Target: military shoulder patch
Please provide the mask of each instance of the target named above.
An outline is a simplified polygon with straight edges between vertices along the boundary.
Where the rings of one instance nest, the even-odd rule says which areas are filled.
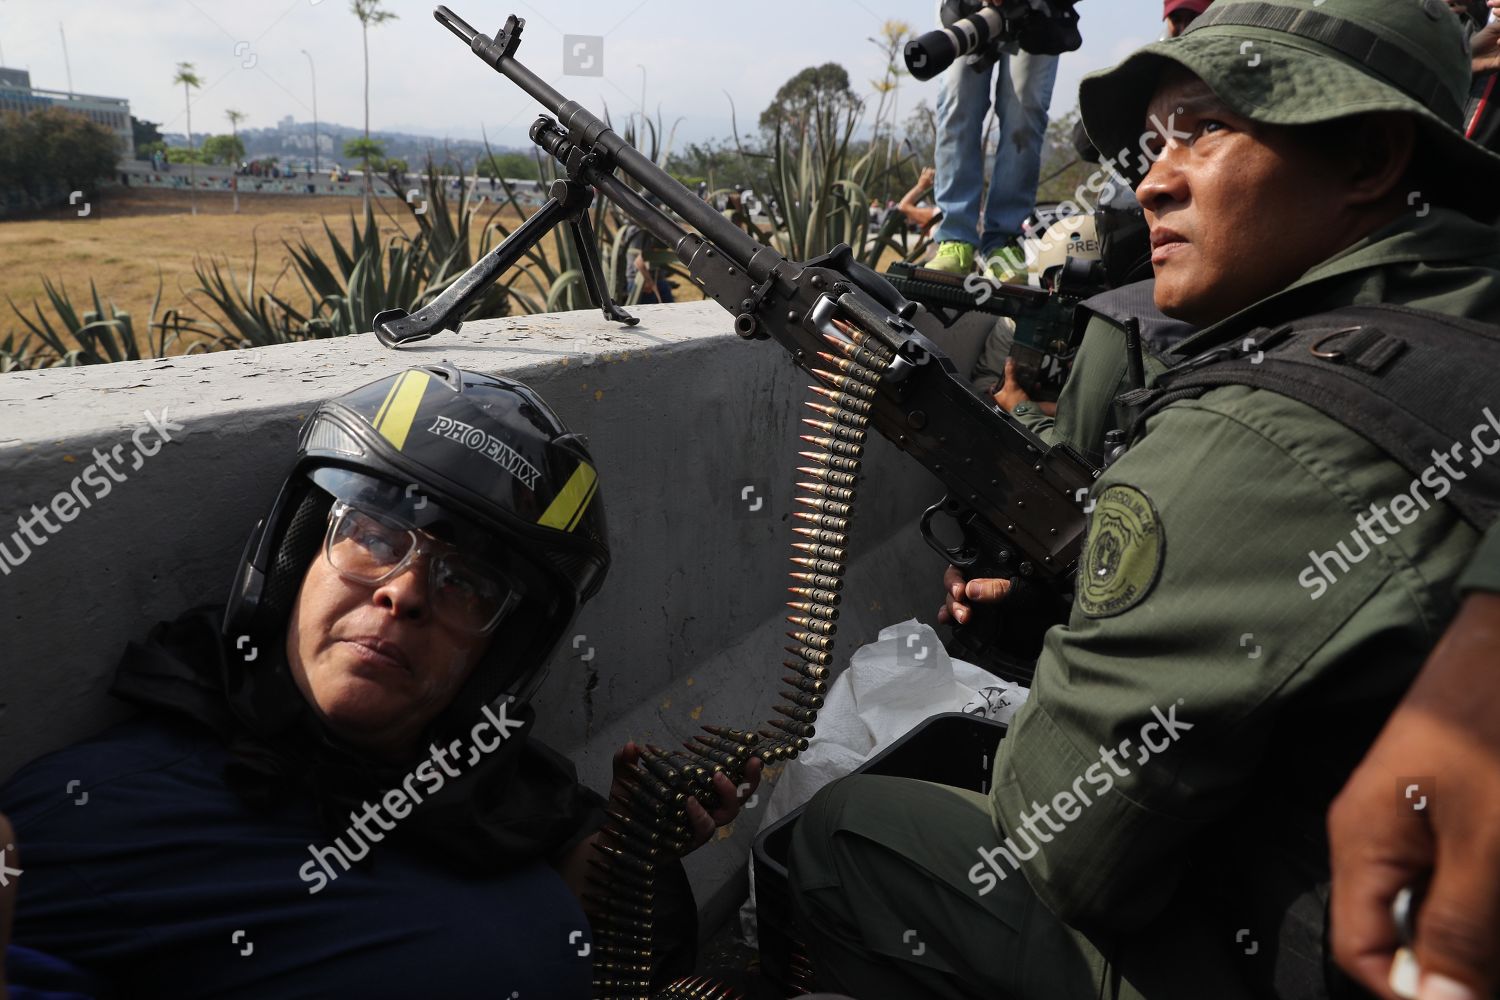
[[[1118,484],[1107,487],[1096,499],[1084,555],[1080,564],[1077,595],[1080,610],[1090,618],[1102,618],[1118,615],[1137,605],[1150,593],[1160,574],[1166,542],[1163,528],[1154,505],[1144,493],[1133,486]]]

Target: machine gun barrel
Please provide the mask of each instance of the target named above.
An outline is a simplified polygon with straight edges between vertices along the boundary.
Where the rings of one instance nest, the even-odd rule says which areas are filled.
[[[434,17],[467,43],[475,54],[530,95],[552,114],[579,146],[599,149],[645,189],[657,197],[742,268],[749,268],[752,258],[761,254],[765,271],[786,259],[750,236],[664,172],[588,110],[556,90],[513,57],[524,20],[510,16],[495,40],[474,29],[443,5],[434,10]]]

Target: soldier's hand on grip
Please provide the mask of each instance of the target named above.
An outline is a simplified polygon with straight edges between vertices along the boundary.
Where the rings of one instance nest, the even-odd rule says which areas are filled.
[[[1012,581],[1007,579],[981,578],[966,580],[959,568],[949,565],[944,574],[944,602],[938,612],[938,622],[964,624],[968,623],[975,605],[995,604],[1003,600],[1012,587]]]

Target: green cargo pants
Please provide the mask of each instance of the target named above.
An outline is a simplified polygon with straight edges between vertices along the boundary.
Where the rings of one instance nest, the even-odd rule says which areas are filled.
[[[886,776],[854,775],[832,783],[812,799],[794,831],[789,862],[789,880],[800,929],[822,988],[841,991],[862,1000],[913,998],[983,998],[987,1000],[1157,1000],[1161,997],[1233,1000],[1250,997],[1241,982],[1222,974],[1222,963],[1204,959],[1222,948],[1203,939],[1201,928],[1152,926],[1145,948],[1133,946],[1128,978],[1088,937],[1057,920],[1040,902],[1021,873],[1012,871],[983,896],[968,875],[980,858],[978,850],[999,844],[988,796],[939,784]]]

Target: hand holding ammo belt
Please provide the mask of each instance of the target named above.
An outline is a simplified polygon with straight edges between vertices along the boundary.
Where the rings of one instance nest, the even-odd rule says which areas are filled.
[[[847,244],[799,264],[760,243],[683,187],[576,102],[566,99],[514,58],[525,22],[512,16],[494,39],[478,32],[443,6],[434,15],[486,62],[552,111],[532,124],[531,137],[563,166],[568,176],[553,183],[548,201],[509,237],[416,314],[389,309],[374,318],[376,337],[392,348],[460,327],[464,315],[493,280],[560,222],[571,227],[590,293],[607,318],[631,324],[637,320],[609,300],[585,213],[596,189],[674,253],[706,295],[734,314],[734,330],[747,340],[773,339],[822,384],[811,386],[801,458],[794,565],[781,702],[759,730],[709,726],[686,752],[649,748],[630,770],[629,796],[612,800],[594,873],[595,996],[613,998],[651,996],[653,889],[658,866],[690,845],[684,817],[688,795],[712,811],[718,771],[738,785],[751,756],[770,762],[794,758],[810,744],[833,658],[847,547],[867,432],[871,426],[942,479],[949,494],[922,517],[923,533],[944,558],[975,573],[1028,580],[1034,599],[1009,612],[1016,635],[1027,625],[1038,648],[1045,625],[1064,616],[1085,530],[1082,500],[1098,473],[1067,447],[1048,447],[1017,421],[976,397],[948,358],[908,322],[917,309],[877,274],[853,259]],[[675,982],[657,997],[727,996],[706,979]],[[614,174],[618,169],[698,230],[688,231]],[[941,514],[951,520],[956,534],[941,542],[933,525]]]

